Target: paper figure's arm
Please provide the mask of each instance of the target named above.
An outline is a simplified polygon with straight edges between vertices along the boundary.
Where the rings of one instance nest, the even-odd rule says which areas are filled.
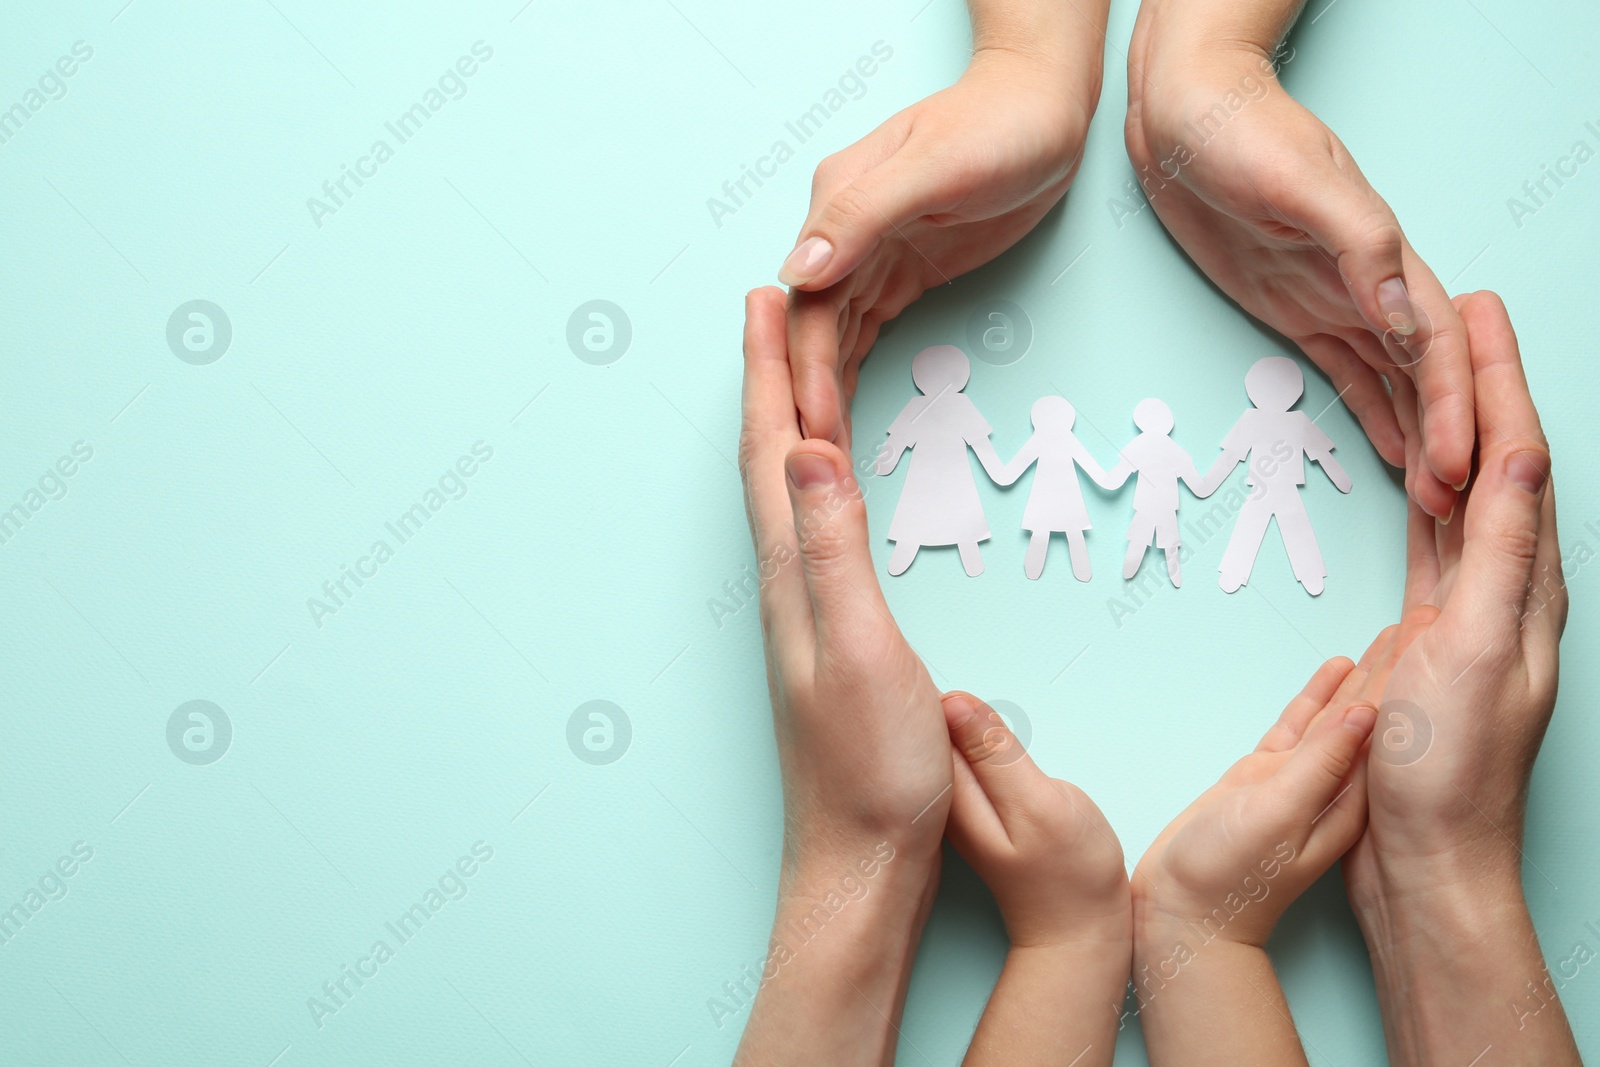
[[[1200,476],[1191,456],[1184,452],[1183,457],[1183,463],[1178,472],[1179,476],[1188,486],[1191,492],[1198,498],[1206,498],[1215,491],[1216,486],[1210,484],[1208,479]]]
[[[1102,488],[1109,491],[1119,488],[1133,468],[1126,460],[1118,463],[1111,472],[1104,470],[1080,440],[1074,450],[1074,458],[1091,479]]]
[[[996,483],[1002,485],[1010,485],[1017,481],[1030,465],[1038,459],[1040,450],[1036,436],[1030,436],[1012,460],[1002,465],[998,471],[991,470],[985,461],[985,468]],[[989,448],[993,452],[993,447],[990,443]],[[985,445],[989,443],[985,438]]]
[[[880,445],[876,456],[875,473],[880,476],[885,476],[893,472],[903,454],[909,446],[909,442],[903,438],[898,438],[892,432],[887,440]]]
[[[1137,469],[1129,460],[1124,457],[1106,473],[1107,482],[1101,483],[1107,490],[1114,490],[1124,485],[1126,481]]]
[[[912,446],[912,440],[908,430],[914,420],[913,409],[922,410],[915,400],[904,408],[888,429],[888,439],[878,448],[875,469],[876,475],[883,476],[892,473],[906,449]]]
[[[1001,460],[995,447],[989,437],[985,436],[968,441],[989,477],[999,485],[1010,485],[1025,470],[1025,466],[1012,473],[1011,466]],[[1029,445],[1025,445],[1023,451],[1027,451]]]
[[[1350,493],[1352,486],[1351,479],[1341,465],[1332,455],[1331,449],[1308,452],[1309,458],[1320,464],[1325,473],[1341,493]]]
[[[1217,457],[1202,483],[1202,491],[1196,490],[1196,496],[1207,497],[1216,491],[1231,473],[1234,467],[1248,456],[1248,449],[1240,447],[1233,442],[1239,437],[1241,418],[1223,439],[1222,454]]]

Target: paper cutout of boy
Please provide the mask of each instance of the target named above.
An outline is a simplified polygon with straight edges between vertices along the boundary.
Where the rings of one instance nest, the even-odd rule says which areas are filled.
[[[1112,472],[1113,481],[1119,474],[1138,473],[1134,494],[1134,517],[1127,531],[1128,545],[1123,571],[1123,579],[1132,579],[1138,571],[1151,544],[1164,551],[1170,580],[1175,589],[1181,585],[1178,481],[1182,480],[1197,497],[1206,498],[1215,488],[1201,478],[1190,455],[1170,437],[1175,422],[1169,406],[1157,398],[1145,398],[1135,408],[1132,421],[1141,432],[1121,450],[1122,460]]]
[[[1260,359],[1247,373],[1244,386],[1254,407],[1244,412],[1222,442],[1223,451],[1207,474],[1205,496],[1214,491],[1241,460],[1247,460],[1249,492],[1219,566],[1221,588],[1230,594],[1247,582],[1269,524],[1275,517],[1295,576],[1312,596],[1322,593],[1326,569],[1299,487],[1305,484],[1304,458],[1318,463],[1340,493],[1351,491],[1351,479],[1331,454],[1335,443],[1303,412],[1291,409],[1304,393],[1303,373],[1292,359],[1276,356]]]

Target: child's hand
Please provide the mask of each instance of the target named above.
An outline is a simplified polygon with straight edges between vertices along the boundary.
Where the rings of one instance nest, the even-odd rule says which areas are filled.
[[[1110,1067],[1132,953],[1132,920],[1123,852],[1105,817],[1080,789],[1042,773],[993,709],[965,693],[950,693],[942,699],[953,751],[953,790],[946,835],[987,884],[999,904],[1011,942],[1006,962],[964,1059],[965,1067],[1072,1064],[1076,1067]]]
[[[1160,834],[1137,865],[1133,881],[1134,914],[1140,941],[1158,949],[1164,943],[1209,941],[1219,936],[1231,942],[1261,947],[1286,908],[1360,837],[1366,818],[1364,784],[1351,789],[1354,767],[1377,718],[1373,705],[1361,702],[1372,656],[1389,644],[1393,628],[1382,633],[1359,667],[1340,657],[1323,664],[1252,753],[1237,762]]]
[[[1000,907],[1013,947],[1053,946],[1071,942],[1102,942],[1120,945],[1124,964],[1131,930],[1128,880],[1121,847],[1105,816],[1081,790],[1067,782],[1051,778],[1038,767],[992,708],[966,693],[956,692],[942,698],[954,752],[953,789],[946,833],[953,845],[987,884]]]

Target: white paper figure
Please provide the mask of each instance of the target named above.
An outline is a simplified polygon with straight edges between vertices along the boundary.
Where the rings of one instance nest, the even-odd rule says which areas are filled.
[[[1035,402],[1031,414],[1035,432],[996,479],[1002,484],[1014,483],[1031,464],[1037,462],[1022,525],[1032,535],[1025,559],[1025,573],[1030,580],[1041,576],[1052,532],[1066,534],[1074,576],[1084,583],[1092,578],[1084,534],[1091,526],[1076,469],[1081,466],[1097,484],[1108,490],[1118,488],[1126,478],[1125,470],[1118,478],[1106,473],[1072,432],[1076,411],[1066,399],[1050,395]]]
[[[954,345],[929,346],[913,358],[912,378],[923,395],[913,398],[889,427],[887,441],[880,451],[875,471],[880,475],[892,473],[906,449],[914,451],[888,535],[895,544],[888,566],[891,576],[905,572],[922,546],[957,545],[964,570],[970,577],[982,574],[983,564],[978,544],[990,536],[967,453],[970,446],[991,478],[1000,482],[1004,469],[989,436],[992,431],[971,400],[961,392],[969,378],[970,364],[965,353]]]
[[[1141,433],[1121,450],[1122,460],[1110,473],[1119,483],[1130,473],[1138,473],[1134,494],[1134,516],[1127,533],[1128,545],[1123,571],[1124,580],[1135,576],[1152,542],[1165,553],[1169,577],[1174,588],[1181,586],[1178,480],[1182,479],[1197,497],[1207,497],[1213,489],[1200,476],[1189,454],[1171,438],[1174,421],[1170,408],[1160,399],[1148,398],[1136,405],[1132,419]]]
[[[1223,450],[1205,479],[1208,493],[1215,490],[1241,460],[1247,459],[1249,495],[1239,514],[1219,568],[1221,589],[1231,594],[1248,581],[1269,523],[1276,518],[1295,576],[1312,596],[1324,589],[1325,566],[1299,487],[1305,483],[1303,458],[1318,462],[1340,492],[1349,493],[1352,481],[1331,454],[1335,444],[1304,412],[1291,410],[1304,391],[1303,373],[1293,359],[1269,356],[1256,362],[1246,374],[1246,391],[1254,407],[1244,413],[1222,442]]]

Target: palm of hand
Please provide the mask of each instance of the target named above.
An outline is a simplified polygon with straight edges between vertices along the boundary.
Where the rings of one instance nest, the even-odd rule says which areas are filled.
[[[1231,894],[1240,892],[1243,878],[1260,862],[1271,862],[1279,840],[1259,803],[1261,785],[1271,779],[1292,755],[1292,751],[1256,750],[1234,763],[1218,782],[1199,796],[1160,833],[1135,868],[1132,885],[1136,899],[1160,909],[1166,918],[1182,922],[1201,922]],[[1261,924],[1252,922],[1247,927],[1252,931]]]
[[[889,619],[862,618],[862,631],[841,642],[839,655],[820,645],[810,661],[779,666],[774,688],[779,756],[783,760],[791,826],[809,840],[826,840],[847,833],[938,847],[951,778],[949,743],[940,708],[940,693],[919,658]],[[853,826],[836,826],[841,798],[850,797],[864,798],[851,814]],[[851,709],[848,716],[838,714],[838,709]]]
[[[999,256],[1029,232],[1065,192],[1076,169],[1087,131],[1088,115],[1046,78],[1020,75],[1015,64],[979,55],[959,82],[898,113],[863,140],[822,161],[813,183],[813,214],[831,204],[844,226],[885,233],[847,275],[825,289],[790,293],[790,341],[795,360],[797,402],[813,435],[831,437],[828,420],[837,418],[841,445],[849,440],[849,407],[860,366],[882,327],[925,292]]]

